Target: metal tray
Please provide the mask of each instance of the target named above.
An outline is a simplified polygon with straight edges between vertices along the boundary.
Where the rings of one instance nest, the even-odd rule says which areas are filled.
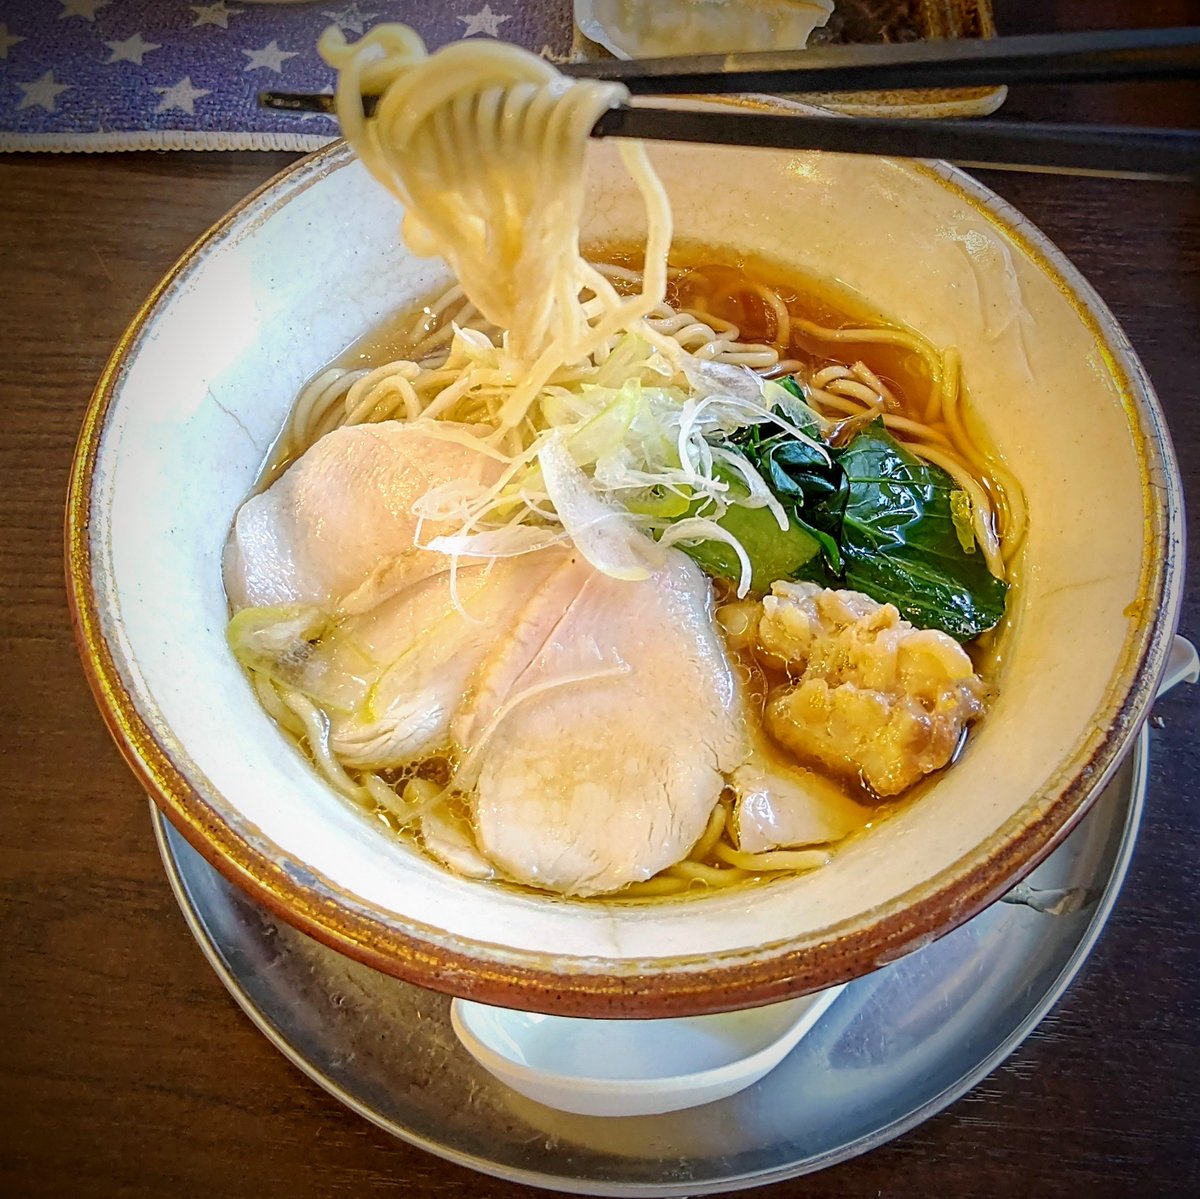
[[[615,1119],[575,1116],[549,1110],[510,1091],[481,1069],[458,1044],[450,1027],[448,998],[375,973],[325,948],[265,913],[207,864],[152,808],[156,835],[172,888],[204,953],[234,998],[267,1038],[302,1071],[353,1110],[402,1139],[467,1167],[525,1184],[581,1194],[662,1196],[703,1194],[772,1183],[847,1160],[906,1132],[965,1094],[1016,1049],[1060,998],[1092,949],[1111,911],[1132,854],[1147,784],[1148,734],[1144,729],[1132,753],[1071,837],[1009,896],[935,944],[850,984],[815,1028],[777,1069],[745,1092],[705,1107],[660,1116]]]

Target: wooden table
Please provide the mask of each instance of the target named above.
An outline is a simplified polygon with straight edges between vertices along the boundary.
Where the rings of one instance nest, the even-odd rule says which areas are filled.
[[[0,762],[0,919],[0,1193],[15,1196],[255,1196],[261,1199],[373,1194],[516,1197],[522,1188],[471,1174],[402,1144],[350,1114],[285,1062],[237,1011],[189,937],[163,877],[149,828],[145,798],[105,733],[75,658],[62,583],[60,531],[68,467],[83,411],[105,357],[146,292],[193,238],[250,189],[291,161],[278,153],[9,157],[0,168],[0,431]],[[1009,1062],[954,1108],[864,1159],[762,1193],[772,1196],[1112,1196],[1199,1195],[1200,1057],[1196,1017],[1200,964],[1195,897],[1200,884],[1200,711],[1182,688],[1158,704],[1148,807],[1133,867],[1113,919],[1090,963],[1055,1012]],[[1062,246],[1116,312],[1147,366],[1169,417],[1194,512],[1200,495],[1200,191],[1164,185],[994,175],[986,179]],[[1094,94],[1086,102],[1033,92],[1012,97],[1011,112],[1105,115]],[[1151,24],[1181,20],[1190,4],[1092,5],[1102,19],[1120,9]],[[1052,24],[1053,6],[1000,1],[1009,28]],[[1177,88],[1148,119],[1186,119],[1197,93]],[[1189,590],[1181,631],[1200,638],[1200,592]],[[1126,90],[1107,102],[1146,120],[1147,96]]]

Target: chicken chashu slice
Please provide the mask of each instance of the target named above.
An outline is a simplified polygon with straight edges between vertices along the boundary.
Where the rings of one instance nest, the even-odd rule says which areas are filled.
[[[330,747],[347,765],[373,769],[400,766],[451,748],[451,719],[458,710],[472,678],[498,641],[505,642],[529,599],[568,557],[563,550],[546,549],[511,559],[460,568],[452,586],[449,570],[422,579],[366,612],[345,618],[315,648],[306,667],[329,715]]]
[[[384,422],[339,428],[319,439],[265,491],[247,500],[239,510],[225,551],[225,588],[234,608],[310,603],[327,611],[363,612],[412,582],[446,569],[446,556],[417,547],[418,518],[413,511],[415,502],[433,488],[490,483],[498,477],[502,465],[484,453],[435,433],[434,422]],[[453,530],[453,522],[427,520],[420,529],[423,541]],[[470,434],[473,427],[438,421],[443,433]]]
[[[736,795],[731,826],[737,848],[748,853],[835,843],[869,821],[871,810],[848,799],[837,782],[788,760],[784,753],[765,736],[755,736],[748,759],[733,771],[728,782]]]
[[[769,660],[786,667],[796,681],[770,695],[764,716],[768,732],[802,761],[817,764],[842,777],[864,782],[879,796],[895,796],[950,760],[965,725],[982,714],[987,690],[962,647],[941,630],[916,630],[891,604],[881,604],[858,592],[825,590],[811,583],[775,583],[763,602],[756,638]]]
[[[318,702],[329,718],[331,748],[346,764],[364,768],[397,766],[449,747],[449,725],[472,673],[565,553],[550,549],[515,560],[460,568],[452,582],[446,555],[418,548],[414,503],[432,488],[489,483],[501,467],[489,456],[432,432],[429,426],[391,421],[336,429],[309,448],[266,491],[249,499],[238,513],[226,552],[225,584],[234,607],[319,608],[333,623],[317,643],[279,644],[283,679]],[[450,529],[449,524],[429,520],[420,531],[424,539]],[[470,434],[471,426],[444,424],[442,428]]]
[[[588,894],[616,890],[682,859],[699,837],[723,787],[723,774],[742,760],[741,718],[731,669],[713,622],[708,581],[684,555],[672,550],[662,571],[641,583],[616,582],[554,550],[458,572],[459,600],[479,623],[452,617],[445,557],[417,548],[412,503],[430,489],[462,479],[487,485],[500,469],[491,459],[413,425],[387,422],[335,431],[323,438],[239,513],[226,554],[226,587],[235,607],[309,604],[340,616],[336,629],[310,655],[304,679],[330,716],[331,747],[347,764],[375,768],[403,763],[445,746],[451,713],[462,706],[463,748],[479,744],[478,842],[481,851],[507,876],[565,893]],[[590,683],[566,680],[605,671]],[[426,521],[425,538],[444,530]]]
[[[679,551],[669,550],[663,566],[643,582],[617,581],[588,568],[551,578],[548,586],[570,592],[573,578],[583,582],[535,651],[537,632],[511,640],[520,672],[500,654],[491,663],[504,682],[480,681],[479,690],[501,704],[487,720],[482,709],[471,725],[475,741],[465,745],[477,773],[475,824],[478,847],[507,877],[544,889],[578,896],[607,893],[650,877],[685,857],[703,832],[729,772],[745,758],[744,719],[733,671],[713,620],[710,584],[696,565]]]

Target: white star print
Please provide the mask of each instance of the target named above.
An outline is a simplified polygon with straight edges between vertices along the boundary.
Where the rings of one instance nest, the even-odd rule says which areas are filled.
[[[16,44],[25,40],[22,36],[9,35],[6,25],[0,23],[0,59],[7,59],[9,49]]]
[[[135,32],[132,36],[123,41],[108,41],[104,43],[112,52],[106,64],[112,64],[123,61],[132,63],[139,66],[143,65],[143,58],[147,53],[159,49],[162,45],[147,42],[143,40],[140,33]]]
[[[374,13],[365,13],[360,10],[356,1],[345,8],[337,11],[323,11],[322,15],[328,18],[343,30],[361,35],[368,24],[380,14]]]
[[[188,115],[194,115],[194,104],[197,99],[210,93],[210,89],[200,89],[193,86],[189,76],[185,76],[182,80],[170,87],[157,87],[153,88],[163,97],[154,111],[159,114],[176,108]]]
[[[223,0],[209,5],[190,5],[191,11],[196,15],[192,26],[212,25],[227,29],[230,17],[242,14],[246,10],[227,6]]]
[[[482,10],[476,14],[462,15],[456,18],[466,26],[462,36],[466,38],[478,33],[484,33],[493,37],[499,36],[499,24],[511,19],[509,15],[493,13],[489,5],[485,4]]]
[[[52,71],[47,71],[42,77],[33,83],[16,85],[25,93],[22,99],[17,105],[18,109],[37,106],[51,113],[57,111],[56,98],[63,91],[70,90],[72,85],[55,83]]]
[[[80,17],[89,22],[94,22],[96,12],[109,4],[111,0],[60,0],[62,11],[59,16],[60,20],[72,17]]]
[[[245,66],[244,71],[249,71],[259,69],[268,69],[280,74],[286,59],[297,56],[298,52],[282,51],[278,46],[276,41],[272,40],[269,44],[260,50],[241,50],[250,59],[249,63]]]

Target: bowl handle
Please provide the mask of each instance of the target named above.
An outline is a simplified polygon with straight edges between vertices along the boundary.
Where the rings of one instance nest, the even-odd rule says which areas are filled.
[[[1175,635],[1164,673],[1160,681],[1156,697],[1160,697],[1180,683],[1196,684],[1200,677],[1200,657],[1195,646],[1183,636]]]

